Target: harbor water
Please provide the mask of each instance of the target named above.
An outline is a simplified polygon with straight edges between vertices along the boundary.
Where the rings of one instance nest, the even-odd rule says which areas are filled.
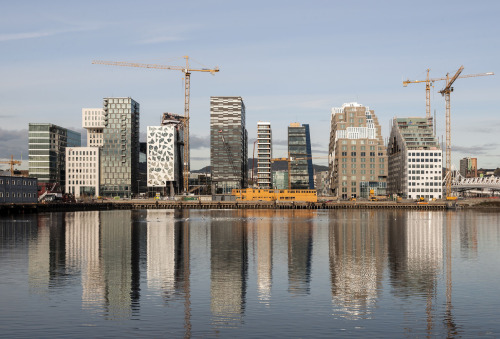
[[[386,210],[128,210],[42,213],[0,216],[0,332],[4,338],[86,338],[90,337],[247,338],[272,337],[287,338],[386,337],[500,337],[500,212],[473,210],[443,211]]]

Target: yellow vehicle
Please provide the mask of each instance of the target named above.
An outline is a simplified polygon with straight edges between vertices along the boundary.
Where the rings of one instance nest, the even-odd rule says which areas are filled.
[[[268,189],[258,189],[248,188],[246,189],[232,189],[232,195],[236,196],[236,201],[272,201],[285,202],[289,201],[306,202],[317,202],[317,190],[310,190],[294,189],[290,190]]]
[[[352,201],[356,201],[356,197],[352,197],[348,200]]]
[[[452,201],[457,200],[457,197],[455,196],[448,196],[447,195],[446,200]]]

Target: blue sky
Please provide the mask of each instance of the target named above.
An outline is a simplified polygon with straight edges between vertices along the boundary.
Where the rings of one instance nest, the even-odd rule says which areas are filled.
[[[431,68],[431,77],[442,77],[464,65],[463,74],[495,72],[499,75],[457,80],[452,95],[452,147],[454,164],[463,156],[478,157],[478,167],[500,168],[499,114],[500,92],[500,30],[498,1],[417,1],[253,1],[249,2],[227,1],[3,1],[0,25],[0,158],[10,157],[27,159],[27,128],[29,122],[49,122],[68,128],[81,129],[81,108],[86,107],[101,107],[103,96],[130,96],[141,104],[141,133],[150,125],[158,125],[163,112],[184,113],[182,72],[96,65],[91,65],[92,60],[110,60],[175,65],[183,65],[183,55],[191,56],[193,66],[220,67],[220,72],[213,76],[203,73],[193,73],[191,79],[191,122],[192,168],[197,169],[209,164],[209,96],[242,96],[247,109],[246,124],[250,139],[255,138],[257,121],[270,121],[273,129],[274,155],[280,157],[286,154],[287,127],[291,121],[310,124],[314,156],[326,156],[328,150],[330,110],[347,102],[356,101],[373,109],[381,122],[384,139],[388,137],[391,117],[425,116],[425,84],[413,84],[403,88],[402,79],[425,79],[426,68]],[[438,92],[444,85],[437,82],[431,95],[432,111],[436,110],[439,137],[445,134],[444,100]],[[314,162],[326,165],[323,159]]]

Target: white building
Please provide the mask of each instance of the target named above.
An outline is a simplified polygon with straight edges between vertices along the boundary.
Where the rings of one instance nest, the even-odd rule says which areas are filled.
[[[103,136],[104,122],[103,118],[104,110],[101,108],[82,108],[82,124],[83,128],[87,129],[87,146],[103,146]]]
[[[99,196],[99,165],[100,147],[74,147],[72,148],[66,148],[66,193],[71,193],[77,198],[83,195],[92,196]]]
[[[388,185],[388,194],[396,194],[404,198],[413,199],[423,197],[427,199],[437,198],[438,199],[442,198],[442,151],[439,146],[438,140],[434,137],[432,121],[425,118],[394,118],[393,121],[388,147],[389,168]]]
[[[257,124],[257,155],[257,185],[259,188],[268,189],[272,188],[272,175],[271,170],[272,148],[272,141],[271,124],[268,122],[260,122],[260,120]]]
[[[87,131],[87,147],[78,147],[66,148],[66,183],[65,192],[73,194],[77,199],[83,195],[90,196],[99,196],[100,174],[100,147],[103,146],[103,131],[104,125],[102,108],[82,108],[82,125]]]

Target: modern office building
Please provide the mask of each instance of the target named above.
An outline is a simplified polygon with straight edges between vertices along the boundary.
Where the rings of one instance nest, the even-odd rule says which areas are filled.
[[[129,97],[118,97],[116,98],[104,98],[103,103],[103,142],[100,157],[100,193],[104,196],[112,196],[129,197],[137,192],[139,176],[138,170],[139,160],[139,129],[140,105],[136,101]]]
[[[463,177],[468,178],[473,178],[478,177],[477,168],[477,158],[476,158],[467,157],[460,160],[460,173]]]
[[[273,184],[273,189],[288,189],[288,171],[274,171],[272,172]]]
[[[232,189],[239,189],[247,187],[248,180],[248,136],[245,123],[245,106],[242,97],[210,97],[210,141],[211,153],[210,153],[212,177],[212,194],[226,194],[231,193]]]
[[[317,192],[318,197],[319,196],[327,196],[330,194],[329,179],[329,172],[327,171],[323,171],[319,172],[315,172],[315,180]]]
[[[38,198],[37,189],[37,178],[22,177],[10,176],[0,176],[0,203],[36,203]]]
[[[393,118],[391,133],[388,145],[388,167],[389,173],[387,190],[389,194],[396,194],[401,197],[411,199],[423,197],[428,199],[437,198],[442,198],[442,152],[438,140],[434,136],[432,120],[425,118]]]
[[[65,192],[73,195],[77,198],[84,196],[93,197],[100,195],[99,187],[100,159],[100,147],[66,147],[66,183]]]
[[[309,125],[307,124],[291,123],[288,129],[288,150],[291,161],[290,168],[291,172],[290,176],[292,189],[314,189],[314,175],[312,161],[312,154],[309,129]]]
[[[271,170],[272,148],[272,139],[271,124],[268,122],[260,122],[260,120],[257,124],[257,151],[257,185],[259,188],[268,189],[272,188],[272,174]]]
[[[162,120],[162,126],[148,126],[147,135],[147,187],[160,189],[160,193],[167,194],[166,190],[169,189],[169,195],[172,196],[182,191],[183,187],[183,125],[184,117],[182,116],[170,113],[164,113]]]
[[[29,175],[38,179],[38,184],[59,184],[64,191],[66,177],[65,172],[66,168],[65,163],[65,151],[66,147],[77,147],[81,145],[81,134],[77,132],[49,123],[29,123]]]
[[[374,111],[360,104],[353,102],[346,103],[339,107],[332,108],[331,115],[331,125],[329,151],[329,165],[330,187],[333,195],[343,199],[354,197],[368,198],[371,189],[375,195],[385,195],[387,182],[387,157],[379,123]]]

